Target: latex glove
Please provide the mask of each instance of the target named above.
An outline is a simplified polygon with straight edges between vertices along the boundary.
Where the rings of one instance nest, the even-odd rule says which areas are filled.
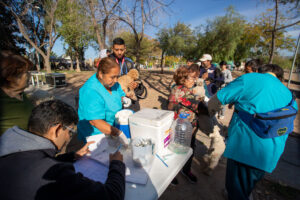
[[[123,97],[122,101],[125,108],[126,106],[126,108],[129,107],[132,103],[131,99],[127,97]]]
[[[121,132],[120,130],[120,133],[118,137],[119,137],[119,141],[121,142],[125,149],[128,147],[129,143],[128,139],[122,130]]]
[[[204,101],[207,105],[207,103],[209,100],[210,99],[206,96],[204,97]]]

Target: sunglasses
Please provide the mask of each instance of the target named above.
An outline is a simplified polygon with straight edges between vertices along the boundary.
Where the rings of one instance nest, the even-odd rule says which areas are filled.
[[[62,126],[66,129],[70,131],[69,132],[70,137],[77,133],[77,131],[75,129],[68,126]]]

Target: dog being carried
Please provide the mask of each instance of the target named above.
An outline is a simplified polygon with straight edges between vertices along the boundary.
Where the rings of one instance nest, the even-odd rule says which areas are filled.
[[[121,86],[122,90],[125,92],[126,96],[130,98],[135,101],[137,101],[137,96],[135,94],[134,89],[129,85],[133,82],[137,81],[139,78],[139,73],[137,69],[132,69],[125,75],[121,75],[123,76],[119,77],[118,81]]]

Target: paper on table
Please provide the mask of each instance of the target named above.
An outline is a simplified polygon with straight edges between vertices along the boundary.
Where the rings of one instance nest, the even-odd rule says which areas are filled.
[[[116,148],[113,148],[108,145],[107,137],[103,134],[99,135],[89,136],[86,141],[96,141],[89,146],[91,153],[88,157],[101,163],[87,161],[91,159],[83,159],[76,162],[75,167],[76,171],[80,172],[84,175],[94,180],[101,181],[101,182],[106,180],[106,178],[102,180],[98,180],[99,176],[103,176],[103,171],[99,172],[99,165],[102,164],[102,168],[106,168],[106,174],[108,173],[109,159],[109,154],[115,152]],[[129,182],[141,184],[146,184],[148,179],[148,174],[151,168],[151,165],[141,168],[136,167],[133,162],[131,150],[124,150],[122,147],[120,151],[123,155],[123,161],[126,166],[126,181]],[[95,177],[92,177],[94,173]]]
[[[104,184],[107,178],[108,172],[109,171],[108,167],[107,167],[92,159],[90,159],[86,157],[83,158],[79,160],[74,163],[75,171],[78,172],[82,173],[84,176],[95,181],[98,181]]]

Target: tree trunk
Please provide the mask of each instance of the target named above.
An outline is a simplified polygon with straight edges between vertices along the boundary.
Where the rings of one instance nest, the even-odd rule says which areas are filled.
[[[161,60],[161,73],[163,74],[164,73],[163,66],[164,55],[164,51],[162,51]]]
[[[95,12],[93,2],[91,0],[87,0],[87,2],[89,6],[91,12],[91,16],[94,30],[95,30],[96,35],[98,44],[99,46],[99,51],[103,46],[101,39],[100,32],[95,16]]]
[[[103,31],[102,29],[103,33],[102,42],[103,49],[104,49],[108,48],[106,46],[106,41],[105,43],[106,39],[106,37],[107,29],[106,31],[107,27],[108,20],[106,17],[103,22],[102,27]]]
[[[48,57],[44,58],[44,70],[45,68],[47,73],[51,73],[51,66],[49,58],[50,57],[46,58]]]
[[[72,57],[71,60],[70,69],[68,70],[73,71],[74,71],[73,61]]]
[[[277,24],[278,18],[278,0],[275,0],[275,19],[273,28],[272,33],[271,48],[269,60],[269,62],[267,63],[272,64],[274,56],[275,47],[276,33]]]
[[[77,62],[76,68],[76,72],[81,72],[80,68],[79,59],[79,55],[76,55],[76,64]]]
[[[275,46],[275,33],[276,32],[272,31],[272,35],[271,46],[270,55],[268,63],[271,64],[272,64],[274,56]]]
[[[38,73],[40,70],[40,62],[39,55],[37,51],[35,51],[36,59],[37,61],[36,66]]]
[[[136,46],[136,62],[139,66],[140,62],[140,42],[138,39]]]

